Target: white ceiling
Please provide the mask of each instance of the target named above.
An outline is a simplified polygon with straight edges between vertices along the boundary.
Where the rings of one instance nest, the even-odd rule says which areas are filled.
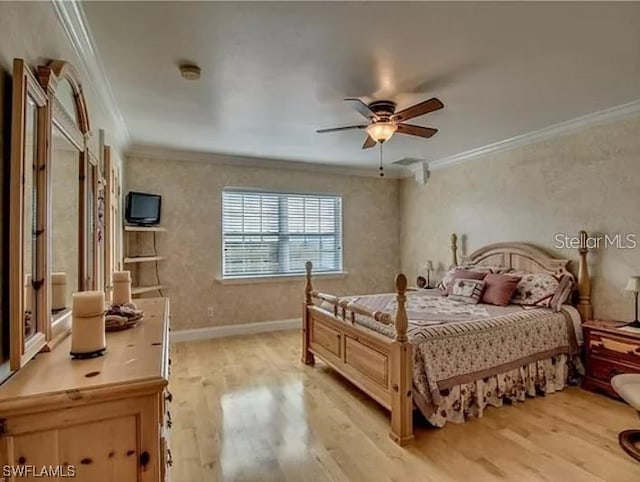
[[[401,108],[435,95],[443,101],[446,108],[414,121],[441,130],[431,141],[396,134],[385,146],[385,159],[390,162],[405,157],[436,160],[640,98],[640,3],[400,3],[394,2],[326,3],[91,2],[82,3],[115,94],[135,146],[141,145],[357,167],[376,165],[378,149],[362,151],[363,131],[318,135],[315,129],[358,123],[363,119],[341,99],[346,96],[395,99]],[[202,67],[202,79],[196,83],[182,80],[175,65],[182,60],[194,61]]]

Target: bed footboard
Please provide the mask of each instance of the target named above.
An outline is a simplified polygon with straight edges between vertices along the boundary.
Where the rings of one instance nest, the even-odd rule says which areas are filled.
[[[339,298],[314,291],[311,282],[312,263],[306,262],[307,271],[303,312],[302,349],[301,362],[312,366],[317,356],[391,412],[391,423],[390,436],[397,444],[404,445],[413,440],[412,357],[412,347],[407,338],[408,321],[405,307],[407,282],[406,277],[402,274],[397,275],[395,280],[398,305],[398,311],[394,321],[385,313],[371,312],[359,306],[351,306],[340,302]],[[395,325],[395,337],[391,339],[354,323],[356,314],[370,317],[382,323]],[[313,305],[314,298],[330,303],[333,307],[333,313]]]

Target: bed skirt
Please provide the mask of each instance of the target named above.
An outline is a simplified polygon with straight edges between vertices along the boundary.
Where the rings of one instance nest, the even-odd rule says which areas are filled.
[[[564,354],[555,356],[534,362],[505,372],[468,383],[457,385],[445,390],[441,390],[439,400],[428,400],[414,391],[414,402],[429,422],[436,427],[442,427],[448,422],[461,423],[470,418],[482,417],[486,406],[500,407],[505,403],[524,401],[528,397],[534,397],[539,394],[546,395],[562,390],[569,384],[576,384],[584,371],[579,358]]]

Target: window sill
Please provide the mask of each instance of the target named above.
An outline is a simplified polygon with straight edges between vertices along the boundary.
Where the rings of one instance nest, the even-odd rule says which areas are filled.
[[[238,285],[249,284],[295,282],[303,281],[307,277],[303,274],[295,274],[291,275],[281,275],[255,276],[228,278],[217,277],[216,280],[219,284],[226,285]],[[312,274],[312,280],[320,280],[343,279],[348,275],[348,272],[343,271],[341,272],[324,273]]]

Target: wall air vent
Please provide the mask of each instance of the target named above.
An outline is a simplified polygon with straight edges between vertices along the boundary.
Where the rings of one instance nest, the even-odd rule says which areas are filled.
[[[412,158],[402,158],[391,163],[395,165],[405,166],[409,166],[417,163],[424,162],[426,161],[422,159]]]

